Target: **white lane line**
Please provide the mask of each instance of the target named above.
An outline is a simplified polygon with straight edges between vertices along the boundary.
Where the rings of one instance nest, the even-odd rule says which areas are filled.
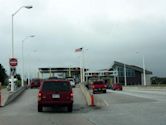
[[[108,108],[109,105],[107,101],[105,99],[104,101],[105,104]]]

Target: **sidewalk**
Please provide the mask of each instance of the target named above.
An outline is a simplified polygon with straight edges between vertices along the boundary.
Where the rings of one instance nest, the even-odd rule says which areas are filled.
[[[107,92],[115,93],[120,94],[129,95],[130,96],[134,96],[138,97],[151,99],[156,100],[161,102],[166,101],[166,91],[162,91],[158,90],[160,91],[154,90],[156,91],[152,90],[146,90],[132,89],[126,89],[122,91],[107,90]]]
[[[10,93],[9,94],[9,90],[8,92],[6,88],[5,88],[1,90],[1,106],[5,106],[4,105]]]
[[[158,86],[159,87],[155,86],[157,87],[151,86],[135,86],[137,87],[131,86],[129,86],[125,87],[124,85],[123,90],[130,91],[155,91],[166,92],[166,87],[162,87]]]
[[[147,86],[139,86],[135,87],[127,86],[128,87],[124,86],[123,89],[125,91],[133,91],[138,92],[136,91],[140,92],[144,92],[151,93],[149,92],[156,93],[162,93],[166,94],[166,87],[161,87]]]

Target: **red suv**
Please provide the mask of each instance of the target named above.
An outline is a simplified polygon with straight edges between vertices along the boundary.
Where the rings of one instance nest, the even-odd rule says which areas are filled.
[[[99,91],[101,91],[105,93],[106,93],[106,91],[107,85],[103,82],[105,81],[94,81],[91,86],[93,91],[93,93],[95,93]]]
[[[52,106],[50,107],[57,106],[67,106],[68,112],[72,112],[73,108],[73,95],[72,88],[69,81],[63,80],[46,80],[45,82],[44,80],[39,89],[38,96],[38,112],[42,112],[43,108],[43,107]]]

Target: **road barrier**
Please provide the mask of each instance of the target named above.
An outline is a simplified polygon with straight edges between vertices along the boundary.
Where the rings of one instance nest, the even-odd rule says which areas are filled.
[[[13,101],[18,97],[20,96],[18,95],[20,95],[28,88],[25,86],[23,87],[18,88],[15,92],[10,92],[10,93],[6,101],[3,106],[5,106],[12,102]]]
[[[86,88],[84,83],[80,83],[80,87],[82,92],[86,99],[86,101],[89,107],[90,106],[95,106],[94,95],[89,92],[87,88]]]

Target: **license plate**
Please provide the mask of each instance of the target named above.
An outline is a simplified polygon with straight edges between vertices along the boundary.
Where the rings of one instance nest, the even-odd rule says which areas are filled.
[[[58,94],[54,94],[53,93],[52,98],[60,98],[60,95]]]

